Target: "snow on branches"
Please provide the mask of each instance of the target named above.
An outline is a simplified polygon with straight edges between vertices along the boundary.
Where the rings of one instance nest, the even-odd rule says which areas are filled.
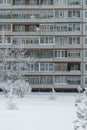
[[[80,90],[78,94],[79,96],[77,96],[78,97],[78,100],[77,99],[75,100],[75,106],[76,106],[76,120],[74,120],[74,130],[86,130],[87,129],[87,89],[85,89],[83,93],[80,93]],[[79,102],[78,102],[79,101]]]

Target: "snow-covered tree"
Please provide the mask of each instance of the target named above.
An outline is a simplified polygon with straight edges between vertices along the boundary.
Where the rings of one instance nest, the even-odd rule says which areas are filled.
[[[51,100],[55,100],[56,99],[55,96],[55,90],[53,86],[51,93],[50,91],[49,99]]]
[[[76,99],[75,101],[76,111],[76,119],[74,121],[74,130],[86,130],[87,128],[87,89],[85,89],[85,91],[83,93],[79,95],[80,101],[79,103]]]
[[[76,104],[81,102],[81,93],[83,90],[79,85],[77,89],[78,93],[78,94],[75,95],[75,105],[78,105]]]
[[[27,82],[23,79],[17,79],[19,80],[14,80],[16,81],[12,80],[14,81],[8,80],[0,83],[0,87],[3,91],[8,100],[6,104],[6,107],[9,109],[15,109],[16,107],[16,105],[13,101],[14,96],[17,96],[24,97],[25,94],[31,92],[31,88],[28,82]]]
[[[34,58],[29,56],[28,59],[24,60],[25,55],[26,51],[27,50],[25,50],[20,37],[19,38],[18,45],[17,43],[16,48],[12,48],[11,49],[10,44],[9,45],[6,39],[5,41],[5,36],[3,31],[2,36],[1,40],[2,39],[1,43],[3,46],[2,50],[1,48],[0,51],[0,56],[1,60],[0,65],[0,71],[2,72],[0,76],[0,87],[3,91],[6,96],[10,99],[9,102],[10,100],[9,106],[11,106],[12,108],[13,103],[12,105],[12,100],[14,96],[15,95],[19,95],[17,96],[23,97],[26,93],[31,91],[32,90],[29,84],[29,80],[28,82],[27,77],[25,77],[23,72],[28,72],[25,70],[28,70],[30,66],[25,65],[25,61],[28,64],[34,63]]]

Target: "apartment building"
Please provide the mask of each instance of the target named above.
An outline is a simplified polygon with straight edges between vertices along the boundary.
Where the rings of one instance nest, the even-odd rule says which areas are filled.
[[[57,89],[77,89],[78,86],[81,86],[82,88],[87,87],[87,0],[0,0],[0,50],[1,52],[8,48],[8,49],[13,51],[14,53],[18,48],[18,50],[22,48],[25,52],[21,59],[22,59],[20,69],[20,73],[28,78],[28,80],[32,88],[51,88],[53,87]],[[12,72],[10,73],[14,74],[19,70],[17,66],[19,61],[18,60],[15,56],[11,54],[10,59],[8,56],[7,58],[6,67],[2,66],[3,57],[0,61],[1,76],[3,71],[7,73],[8,72]],[[29,61],[29,57],[34,57],[35,61],[30,63]]]

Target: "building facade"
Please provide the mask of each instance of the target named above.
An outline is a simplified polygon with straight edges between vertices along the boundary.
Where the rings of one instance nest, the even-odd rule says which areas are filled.
[[[87,87],[87,0],[0,0],[0,50],[1,52],[5,50],[7,48],[13,52],[18,49],[18,51],[21,47],[25,52],[21,59],[22,59],[21,64],[21,74],[27,76],[30,84],[32,88],[51,88],[53,87],[59,89],[75,89],[79,86],[83,87],[81,88]],[[2,59],[1,57],[0,63],[1,75],[4,70],[9,72],[16,73],[18,70],[17,66],[18,62],[18,59],[11,53],[10,59],[8,56],[7,58],[7,62],[5,67],[6,68],[2,67]],[[34,57],[34,62],[29,63],[29,57]],[[5,43],[4,45],[2,44]]]

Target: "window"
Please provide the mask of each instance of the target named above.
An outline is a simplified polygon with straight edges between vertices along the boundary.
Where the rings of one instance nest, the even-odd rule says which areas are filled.
[[[85,51],[85,57],[87,57],[87,51]]]
[[[29,83],[32,84],[39,84],[39,77],[37,76],[32,76],[30,77],[29,78]]]
[[[41,0],[41,4],[44,5],[51,5],[52,3],[52,1],[50,0]]]
[[[87,5],[87,0],[85,0],[85,5]]]
[[[77,44],[80,44],[80,37],[77,37]]]
[[[57,50],[56,52],[55,50],[55,57],[62,57],[60,58],[64,57],[67,57],[67,51],[64,51],[60,50],[62,51]]]
[[[55,24],[54,26],[54,30],[59,32],[60,31],[80,31],[80,24],[76,23],[72,23],[74,24],[70,23],[68,24]]]
[[[57,31],[67,31],[67,25],[63,24],[55,24],[54,26],[54,30]]]
[[[9,36],[4,36],[4,39],[3,36],[0,36],[0,43],[11,43],[11,37]]]
[[[48,19],[53,18],[53,10],[40,10],[40,18],[43,19]]]
[[[11,18],[11,11],[9,9],[8,11],[6,10],[4,11],[0,11],[0,19],[7,19]]]
[[[4,68],[3,64],[4,63],[0,62],[0,70],[3,70]]]
[[[67,0],[54,0],[54,4],[56,5],[57,4],[66,4],[67,2]]]
[[[53,63],[41,63],[40,66],[40,71],[53,71]]]
[[[53,37],[49,37],[45,36],[47,37],[41,37],[40,40],[40,44],[53,44]]]
[[[67,79],[68,84],[73,85],[74,85],[77,84],[75,85],[80,84],[80,76],[68,76]]]
[[[53,32],[53,25],[41,25],[41,31],[44,32]]]
[[[68,29],[68,31],[73,31],[73,25],[71,24],[69,24]]]
[[[0,4],[3,4],[3,0],[0,0]]]
[[[87,84],[87,78],[85,78],[85,84]]]
[[[68,66],[70,70],[70,71],[74,70],[77,71],[75,70],[80,70],[80,64],[76,64],[72,63],[70,64],[69,62]]]
[[[75,29],[76,31],[80,31],[80,24],[75,24]]]
[[[64,11],[60,10],[56,10],[55,13],[55,18],[63,18],[64,16]]]
[[[53,50],[40,50],[39,53],[39,58],[52,58],[53,56]]]
[[[0,0],[0,4],[2,4],[6,5],[11,4],[11,0]]]
[[[80,0],[68,0],[68,4],[71,5],[80,5]]]
[[[80,24],[68,24],[68,31],[80,31]]]
[[[64,45],[65,44],[66,45],[68,41],[67,42],[67,37],[55,37],[55,44]]]
[[[80,44],[80,37],[69,37],[69,44]]]
[[[26,57],[30,57],[31,55],[31,57],[40,58],[53,58],[53,50],[41,50],[43,49],[39,50],[35,50],[31,49],[32,50],[26,51],[25,55]]]
[[[63,44],[63,37],[55,37],[55,44]]]
[[[71,58],[80,58],[80,50],[71,50],[67,52],[68,57]]]
[[[67,71],[67,63],[55,63],[55,71]]]
[[[19,32],[24,31],[25,31],[25,26],[15,26],[15,31]]]
[[[35,63],[34,65],[34,63],[30,63],[26,62],[26,67],[25,67],[27,71],[39,71],[39,63]]]
[[[87,10],[85,13],[85,17],[87,17]]]
[[[54,82],[60,84],[67,83],[67,77],[65,76],[55,76],[54,80],[55,78]]]
[[[25,0],[15,0],[15,4],[18,5],[24,5],[25,4]]]
[[[85,25],[85,31],[87,31],[87,25]]]
[[[68,13],[68,17],[73,17],[71,18],[75,17],[73,18],[80,17],[80,11],[76,10],[69,10]]]
[[[11,24],[0,24],[0,31],[11,31]]]
[[[51,76],[40,76],[40,84],[53,84],[53,77]]]
[[[30,5],[37,5],[37,0],[30,0]]]
[[[13,44],[17,44],[21,41],[22,44],[39,44],[39,38],[37,37],[27,37],[29,36],[23,37],[18,38],[20,37],[15,37],[14,35],[13,40]]]
[[[85,69],[87,72],[87,64],[85,64]]]
[[[4,4],[11,4],[11,0],[3,0],[4,2]]]
[[[87,44],[87,38],[85,38],[85,44]]]

